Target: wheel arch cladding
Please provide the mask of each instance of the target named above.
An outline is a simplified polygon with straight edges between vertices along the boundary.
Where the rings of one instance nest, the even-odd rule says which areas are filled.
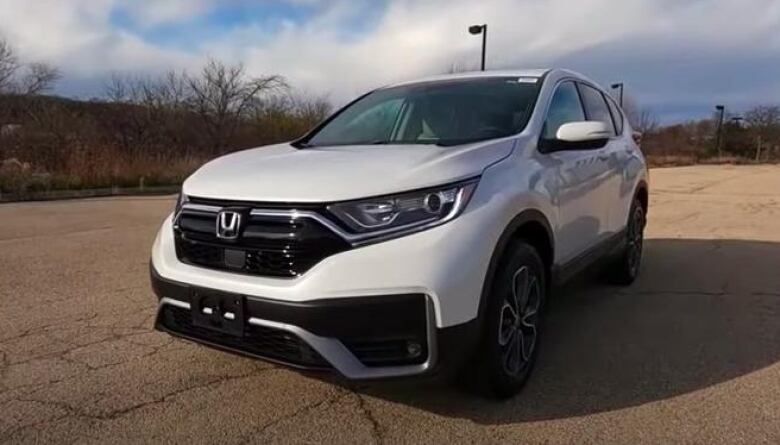
[[[484,315],[486,303],[490,293],[493,280],[503,257],[507,251],[514,243],[522,241],[527,243],[534,247],[544,263],[548,290],[549,289],[554,258],[554,241],[552,229],[546,217],[540,210],[529,209],[523,211],[513,218],[504,230],[494,249],[485,278],[480,298],[478,316],[481,325]]]
[[[643,180],[638,184],[635,196],[640,202],[643,208],[645,214],[646,216],[648,212],[649,200],[648,189],[647,185]]]

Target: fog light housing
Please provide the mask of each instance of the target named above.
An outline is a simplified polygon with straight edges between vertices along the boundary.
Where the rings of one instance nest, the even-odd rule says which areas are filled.
[[[422,352],[422,346],[419,342],[413,341],[408,341],[406,346],[407,354],[408,358],[416,358],[420,356]]]

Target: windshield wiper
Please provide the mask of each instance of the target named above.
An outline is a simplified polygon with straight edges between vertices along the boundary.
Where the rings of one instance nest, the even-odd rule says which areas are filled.
[[[489,137],[480,137],[464,138],[442,139],[434,142],[438,146],[446,147],[460,145],[477,142],[484,141],[492,139],[496,139],[505,136],[493,136]]]
[[[315,147],[316,145],[311,144],[307,142],[302,142],[296,141],[289,144],[296,148],[301,149]]]
[[[426,145],[435,144],[437,140],[417,140],[413,141],[407,140],[374,140],[376,141],[369,142],[368,145]]]
[[[484,138],[460,138],[458,139],[444,139],[436,141],[437,146],[447,147],[452,146],[461,145],[482,140]]]
[[[297,148],[301,149],[317,147],[339,147],[346,146],[369,145],[429,145],[436,144],[437,140],[423,140],[419,141],[399,140],[374,140],[364,142],[358,141],[346,143],[314,144],[306,142],[294,142],[290,144]]]

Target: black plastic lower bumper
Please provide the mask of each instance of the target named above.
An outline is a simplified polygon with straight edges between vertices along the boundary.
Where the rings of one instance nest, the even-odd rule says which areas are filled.
[[[473,349],[478,330],[476,321],[448,328],[436,330],[436,340],[429,345],[425,294],[411,294],[314,300],[306,302],[287,302],[254,297],[250,298],[164,279],[150,266],[152,287],[159,300],[164,297],[187,304],[191,309],[170,305],[162,305],[159,311],[155,327],[159,330],[217,348],[302,368],[319,370],[331,368],[331,364],[302,339],[291,332],[267,326],[260,326],[245,322],[252,318],[295,326],[320,337],[337,339],[366,367],[384,367],[416,365],[426,362],[430,354],[435,352],[436,362],[427,372],[464,361]],[[209,299],[211,305],[228,297],[231,303],[241,301],[239,329],[212,329],[197,320],[201,302]]]

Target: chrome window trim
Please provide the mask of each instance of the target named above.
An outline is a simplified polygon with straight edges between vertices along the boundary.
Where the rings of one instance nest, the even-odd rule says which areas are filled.
[[[426,329],[428,356],[424,363],[413,365],[390,366],[382,367],[367,367],[357,359],[341,341],[335,338],[319,336],[295,325],[268,320],[255,317],[250,317],[247,322],[253,325],[273,328],[289,332],[297,336],[317,352],[340,373],[347,378],[357,380],[409,376],[420,374],[431,370],[438,360],[438,353],[436,339],[436,328],[434,304],[430,296],[426,296],[426,316],[427,324]],[[165,305],[169,305],[188,310],[192,307],[190,303],[166,297],[162,297],[159,302],[158,311]]]

